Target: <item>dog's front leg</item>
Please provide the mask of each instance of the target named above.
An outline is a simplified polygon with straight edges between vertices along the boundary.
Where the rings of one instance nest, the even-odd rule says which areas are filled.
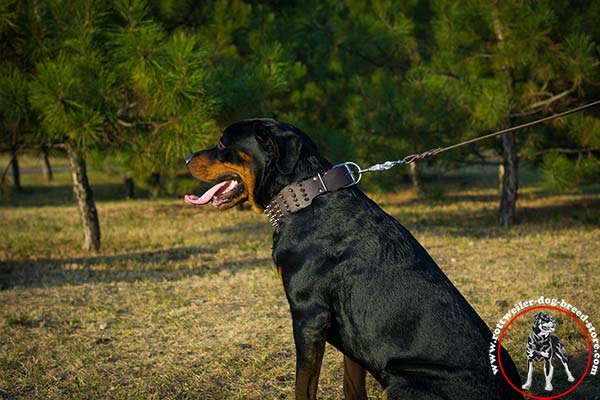
[[[329,325],[329,313],[325,311],[316,311],[312,309],[302,311],[292,310],[294,338],[296,349],[296,377],[295,396],[296,400],[312,400],[316,399],[316,395],[321,365],[325,347],[327,330]]]
[[[365,384],[366,376],[366,371],[363,367],[356,363],[346,356],[344,356],[344,379],[343,384],[344,400],[367,400],[367,396]]]
[[[522,385],[522,389],[526,390],[530,389],[532,382],[534,365],[534,361],[530,359],[528,361],[528,371],[527,378],[526,382]]]

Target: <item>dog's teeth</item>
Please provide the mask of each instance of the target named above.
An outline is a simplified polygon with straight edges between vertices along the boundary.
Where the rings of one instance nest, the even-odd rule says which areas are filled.
[[[229,192],[233,190],[237,187],[239,183],[235,180],[231,180],[227,187],[223,192],[224,193],[225,193]]]

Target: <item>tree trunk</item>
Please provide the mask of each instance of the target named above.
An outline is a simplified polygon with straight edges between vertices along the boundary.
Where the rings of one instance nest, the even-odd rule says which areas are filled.
[[[18,160],[17,155],[17,149],[13,147],[11,151],[11,164],[13,176],[13,181],[14,187],[17,192],[22,192],[22,188],[20,178],[20,172]]]
[[[498,167],[498,194],[501,194],[502,192],[504,176],[504,167],[503,163],[500,163]]]
[[[515,137],[513,133],[509,133],[502,136],[502,155],[503,159],[502,166],[503,170],[502,183],[502,188],[500,196],[499,224],[506,227],[515,223],[516,219],[516,206],[518,186],[518,164],[517,149],[515,141]]]
[[[153,172],[148,179],[148,181],[151,192],[152,197],[156,197],[160,196],[163,192],[162,179],[161,174],[158,172]]]
[[[78,204],[81,218],[83,233],[83,249],[87,251],[94,250],[98,250],[100,245],[100,228],[92,190],[88,181],[85,161],[72,144],[66,143],[70,163],[73,182],[73,186],[74,196]]]
[[[41,167],[43,176],[46,181],[52,181],[53,177],[53,173],[49,159],[49,154],[48,147],[46,146],[42,146],[41,151],[42,149],[42,163]]]
[[[135,187],[133,179],[130,177],[125,177],[124,181],[125,197],[127,199],[132,199],[134,196],[134,191]]]
[[[517,194],[518,186],[518,165],[517,150],[514,133],[510,133],[502,135],[502,154],[503,162],[499,215],[499,224],[506,227],[515,223]],[[498,1],[493,2],[493,25],[499,49],[504,46],[505,34],[505,30],[499,15],[498,8]],[[511,73],[510,67],[508,65],[501,67],[501,72],[505,77],[507,86],[514,90],[514,84]],[[510,127],[510,118],[507,116],[502,126],[503,129]],[[507,115],[511,111],[507,110]]]
[[[416,194],[420,194],[421,192],[421,187],[419,178],[418,173],[417,164],[418,163],[414,162],[409,164],[410,170],[410,177],[412,186]]]

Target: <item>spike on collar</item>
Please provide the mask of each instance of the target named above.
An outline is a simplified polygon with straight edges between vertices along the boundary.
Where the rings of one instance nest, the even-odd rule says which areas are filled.
[[[275,195],[267,205],[264,211],[273,226],[277,229],[281,224],[283,219],[286,215],[294,213],[303,209],[311,205],[314,198],[328,192],[332,192],[357,183],[351,171],[347,165],[341,164],[323,173],[319,173],[315,176],[286,186]]]

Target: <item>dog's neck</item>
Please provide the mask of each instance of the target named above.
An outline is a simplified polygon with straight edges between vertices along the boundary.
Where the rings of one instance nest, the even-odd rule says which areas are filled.
[[[279,193],[285,186],[302,181],[330,169],[333,165],[328,161],[317,153],[303,155],[300,158],[293,171],[289,174],[285,175],[277,173],[273,173],[266,175],[261,183],[262,190],[254,195],[257,202],[263,209],[267,207],[275,195]]]
[[[264,211],[273,226],[277,229],[287,216],[310,206],[314,198],[323,194],[335,191],[356,183],[350,169],[343,165],[331,168],[331,164],[319,156],[309,157],[301,158],[301,160],[296,167],[292,178],[288,175],[284,181],[285,186],[275,185],[279,190],[271,195],[270,199],[264,206]]]
[[[548,331],[544,331],[539,328],[534,326],[531,331],[531,335],[530,335],[535,342],[540,343],[545,343],[549,340],[550,332]]]
[[[349,168],[344,165],[340,165],[326,171],[304,180],[287,185],[276,194],[265,208],[265,212],[269,218],[274,227],[278,228],[284,218],[291,214],[299,211],[310,206],[315,198],[326,193],[333,192],[357,183],[356,182]]]
[[[550,335],[550,331],[547,331],[541,330],[538,332],[538,336],[544,337],[548,337]]]

